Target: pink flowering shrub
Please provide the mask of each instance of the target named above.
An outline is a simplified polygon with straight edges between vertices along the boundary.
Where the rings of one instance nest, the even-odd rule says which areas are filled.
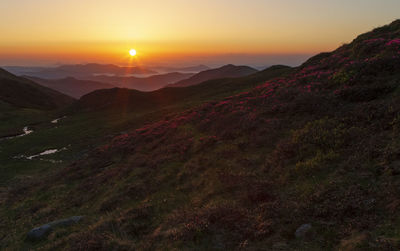
[[[396,39],[391,40],[385,44],[388,46],[400,46],[400,38],[398,38]]]

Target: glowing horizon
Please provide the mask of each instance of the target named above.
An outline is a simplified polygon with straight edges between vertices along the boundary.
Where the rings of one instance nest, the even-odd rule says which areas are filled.
[[[97,1],[26,0],[22,1],[4,0],[0,3],[0,8],[4,11],[0,25],[2,36],[0,43],[0,65],[15,62],[19,64],[36,60],[46,62],[99,62],[122,63],[128,60],[126,52],[135,47],[142,61],[179,60],[186,57],[209,58],[225,55],[295,55],[314,54],[319,52],[332,50],[344,43],[350,42],[356,35],[370,30],[375,27],[389,23],[397,18],[400,2],[396,0],[388,0],[384,2],[376,0],[355,0],[351,1],[337,0],[320,1],[314,0],[284,0],[279,2],[267,0],[220,0],[216,1],[206,0],[200,3],[196,1],[173,0],[148,2],[120,0],[110,1],[101,0]]]

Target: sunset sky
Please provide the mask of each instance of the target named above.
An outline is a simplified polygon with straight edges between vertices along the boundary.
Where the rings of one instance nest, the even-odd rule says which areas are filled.
[[[142,63],[165,64],[171,62],[176,64],[192,62],[216,64],[231,61],[225,63],[268,64],[272,61],[282,61],[277,63],[298,64],[310,55],[323,51],[329,51],[346,42],[350,42],[356,35],[399,18],[400,0],[215,0],[192,1],[188,0],[162,0],[158,1],[110,0],[0,0],[1,18],[0,65],[48,65],[60,63],[76,63],[95,62],[124,64],[129,58],[129,48],[137,49],[137,60]]]

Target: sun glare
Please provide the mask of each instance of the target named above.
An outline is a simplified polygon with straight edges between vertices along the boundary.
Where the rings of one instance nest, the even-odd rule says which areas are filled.
[[[131,56],[135,56],[137,53],[135,49],[130,49],[129,53]]]

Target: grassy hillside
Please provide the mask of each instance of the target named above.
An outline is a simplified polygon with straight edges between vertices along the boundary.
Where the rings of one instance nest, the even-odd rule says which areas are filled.
[[[253,88],[223,99],[208,102],[145,125],[131,130],[109,140],[72,164],[45,177],[21,184],[7,192],[0,207],[0,239],[2,248],[56,250],[60,249],[79,250],[346,250],[396,250],[400,248],[399,180],[400,133],[399,129],[400,107],[400,19],[389,25],[360,36],[351,43],[343,46],[332,52],[317,55],[286,76],[275,78]],[[84,222],[67,228],[56,229],[45,240],[33,243],[25,240],[26,232],[35,226],[72,215],[86,215]],[[296,229],[305,224],[311,224],[311,228],[301,239],[295,236]],[[127,103],[128,108],[136,103]]]

